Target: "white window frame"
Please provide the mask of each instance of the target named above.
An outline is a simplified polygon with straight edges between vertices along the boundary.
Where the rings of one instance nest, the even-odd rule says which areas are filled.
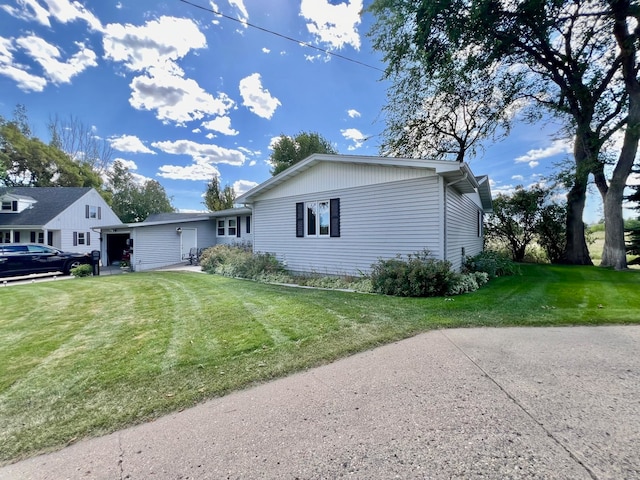
[[[217,228],[216,233],[218,237],[222,237],[227,235],[225,235],[226,230],[225,225],[226,223],[224,219],[218,219],[216,223],[217,224]]]
[[[227,236],[232,237],[236,237],[237,233],[237,229],[238,227],[236,218],[229,218],[227,221]]]
[[[304,207],[305,236],[312,238],[326,238],[330,237],[331,222],[330,213],[330,200],[315,200],[317,201],[305,202]],[[313,211],[315,217],[313,220],[309,218],[310,211]],[[310,227],[313,226],[314,233],[310,233]],[[321,212],[321,206],[325,207]]]

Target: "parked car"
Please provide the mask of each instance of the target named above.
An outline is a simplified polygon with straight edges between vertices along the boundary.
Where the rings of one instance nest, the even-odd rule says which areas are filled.
[[[0,277],[16,276],[59,271],[67,275],[70,274],[71,269],[82,264],[91,264],[91,258],[90,254],[66,252],[60,250],[52,247],[40,244],[0,244]]]

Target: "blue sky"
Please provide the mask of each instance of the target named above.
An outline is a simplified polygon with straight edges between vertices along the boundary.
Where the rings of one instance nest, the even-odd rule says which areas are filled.
[[[47,122],[54,117],[77,119],[114,147],[113,160],[120,159],[136,174],[162,183],[176,208],[183,211],[203,210],[202,197],[207,182],[217,173],[223,185],[230,184],[239,194],[270,177],[268,159],[272,142],[281,134],[292,136],[303,131],[321,133],[342,154],[378,155],[387,85],[381,80],[383,65],[366,35],[373,19],[370,14],[359,15],[370,2],[361,0],[190,0],[190,4],[179,0],[152,1],[148,0],[0,0],[0,115],[10,119],[17,104],[25,105],[35,135],[48,142]],[[489,174],[493,192],[507,192],[518,184],[529,185],[550,174],[555,163],[569,161],[570,141],[553,139],[553,126],[519,124],[508,138],[497,145],[489,145],[469,164],[476,175]],[[591,223],[600,217],[598,202],[590,199],[585,220]],[[211,13],[216,11],[239,22]]]

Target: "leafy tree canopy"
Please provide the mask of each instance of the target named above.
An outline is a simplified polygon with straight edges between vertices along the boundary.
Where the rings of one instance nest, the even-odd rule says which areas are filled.
[[[152,214],[171,212],[175,211],[170,199],[161,184],[153,179],[138,183],[127,167],[121,161],[115,161],[107,174],[109,182],[107,189],[110,193],[112,201],[111,206],[113,210],[123,223],[133,223],[142,221]]]
[[[102,182],[101,178],[89,165],[76,162],[63,151],[53,145],[47,145],[37,138],[30,136],[30,131],[24,117],[16,121],[6,121],[0,117],[0,181],[8,186],[33,186],[37,187],[54,186],[61,186],[66,187],[77,186],[92,187],[100,189]]]
[[[638,81],[638,23],[640,12],[636,4],[628,0],[522,0],[515,2],[499,2],[495,0],[413,0],[402,2],[391,0],[374,0],[369,9],[377,18],[370,33],[375,48],[383,53],[388,65],[385,75],[392,83],[389,95],[387,145],[428,143],[435,129],[426,127],[444,110],[433,108],[432,99],[449,95],[460,98],[481,99],[475,87],[462,96],[455,91],[462,85],[493,86],[499,101],[484,103],[491,111],[470,112],[481,120],[484,130],[475,130],[481,137],[490,138],[496,126],[505,121],[526,100],[531,108],[526,111],[528,118],[537,118],[544,113],[557,116],[566,126],[565,135],[575,138],[574,153],[575,167],[568,197],[565,260],[570,263],[591,263],[584,235],[583,215],[589,174],[593,176],[604,201],[607,226],[603,264],[624,268],[621,207],[623,190],[636,154],[640,132],[640,85]],[[605,178],[605,165],[612,157],[604,154],[603,149],[618,131],[624,134],[624,146],[614,162],[610,178]],[[435,123],[451,136],[451,119],[457,112],[456,102],[449,101],[450,111]]]
[[[564,239],[564,226],[566,211],[565,206],[550,201],[552,190],[539,185],[535,185],[527,189],[519,185],[511,195],[498,194],[493,201],[493,213],[488,216],[486,224],[486,235],[488,240],[504,246],[508,249],[514,261],[524,261],[527,247],[535,240],[543,247],[551,263],[558,263],[562,257],[562,243]]]
[[[210,211],[218,211],[233,208],[236,197],[235,192],[231,186],[227,184],[221,191],[219,178],[216,174],[208,184],[204,196],[204,203]]]
[[[307,132],[301,132],[292,138],[283,134],[276,141],[273,147],[273,151],[270,157],[270,162],[272,166],[271,172],[274,176],[309,156],[315,153],[334,154],[338,153],[328,140],[317,133]]]

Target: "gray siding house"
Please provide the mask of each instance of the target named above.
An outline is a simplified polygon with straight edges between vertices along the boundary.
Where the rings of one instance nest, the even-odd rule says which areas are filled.
[[[367,273],[372,265],[380,259],[415,253],[426,249],[436,258],[450,261],[455,269],[460,269],[464,257],[474,255],[483,250],[483,214],[492,210],[491,194],[488,176],[476,177],[465,163],[413,159],[315,154],[266,181],[238,198],[236,202],[251,209],[254,227],[253,242],[254,251],[274,253],[292,272],[341,275]]]
[[[110,265],[120,261],[124,250],[128,250],[132,271],[143,271],[155,269],[177,264],[187,260],[191,248],[202,249],[220,244],[237,244],[251,245],[253,241],[251,210],[246,208],[241,208],[215,212],[201,213],[168,213],[152,215],[142,222],[126,224],[120,223],[101,227],[102,237],[105,243],[105,250],[102,263]]]
[[[100,249],[100,233],[94,228],[111,224],[121,221],[95,189],[87,187],[0,187],[0,243],[37,243],[46,244],[67,251],[86,253]]]

